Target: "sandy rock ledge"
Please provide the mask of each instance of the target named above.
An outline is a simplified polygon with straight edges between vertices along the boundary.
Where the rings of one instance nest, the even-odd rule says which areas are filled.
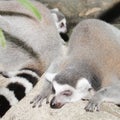
[[[120,108],[115,105],[111,104],[105,103],[101,106],[101,108],[100,112],[96,112],[92,113],[88,112],[85,111],[84,108],[87,102],[85,101],[78,101],[80,102],[66,104],[63,108],[59,109],[51,109],[49,106],[49,104],[46,105],[45,102],[43,103],[42,107],[33,109],[31,105],[29,104],[32,99],[35,95],[37,95],[40,90],[42,84],[43,84],[42,80],[43,81],[41,77],[41,80],[37,85],[31,92],[30,94],[23,99],[16,105],[11,108],[1,120],[120,120]]]

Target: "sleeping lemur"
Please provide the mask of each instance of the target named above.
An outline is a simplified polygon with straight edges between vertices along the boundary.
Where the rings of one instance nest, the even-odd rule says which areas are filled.
[[[103,21],[95,19],[87,19],[89,20],[84,20],[79,23],[74,29],[69,41],[68,46],[68,51],[66,56],[57,64],[52,64],[48,69],[45,74],[45,82],[43,87],[39,94],[30,102],[33,103],[33,107],[37,106],[35,105],[41,106],[42,102],[44,99],[49,97],[53,92],[54,90],[54,94],[55,94],[50,103],[50,107],[53,108],[60,108],[66,104],[67,103],[71,102],[75,102],[82,99],[89,99],[89,101],[85,109],[87,111],[93,112],[94,111],[98,111],[101,103],[105,101],[108,102],[112,102],[118,105],[120,105],[120,54],[120,30],[113,26]],[[119,9],[116,5],[110,9],[111,13],[116,7],[120,10],[120,6]],[[116,16],[120,15],[119,11]],[[110,15],[109,17],[105,19],[109,19]],[[117,4],[120,5],[120,2]]]
[[[40,21],[28,10],[18,2],[15,0],[8,1],[2,0],[0,0],[0,27],[3,31],[6,39],[6,47],[4,48],[0,46],[0,72],[2,76],[8,77],[9,84],[5,87],[0,87],[0,117],[2,117],[10,107],[16,103],[21,99],[31,90],[38,80],[40,76],[44,73],[51,63],[56,59],[57,59],[58,55],[62,55],[61,48],[62,50],[62,41],[57,30],[52,17],[50,10],[48,9],[43,5],[39,2],[32,1],[35,7],[39,10],[42,17]],[[2,72],[5,71],[7,72]],[[13,72],[16,71],[18,72]],[[11,75],[12,72],[12,77]]]
[[[66,42],[68,42],[69,38],[67,34],[67,26],[66,19],[62,12],[60,12],[58,8],[53,8],[55,9],[51,9],[51,13],[53,17],[55,24],[60,35],[62,39]]]

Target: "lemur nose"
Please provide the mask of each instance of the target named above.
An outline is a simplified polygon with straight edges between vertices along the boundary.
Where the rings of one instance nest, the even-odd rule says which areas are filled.
[[[50,107],[52,108],[56,108],[55,99],[55,97],[53,97],[50,103]]]
[[[62,107],[62,104],[61,103],[56,101],[54,96],[50,103],[50,107],[54,109],[57,109]]]

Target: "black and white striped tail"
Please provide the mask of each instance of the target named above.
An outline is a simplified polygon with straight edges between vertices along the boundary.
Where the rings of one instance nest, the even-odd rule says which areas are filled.
[[[0,88],[0,117],[1,117],[6,113],[9,108],[17,103],[28,93],[29,93],[31,89],[35,86],[38,81],[40,77],[40,76],[37,71],[32,69],[27,68],[23,68],[25,69],[22,69],[18,71],[5,73],[5,75],[3,72],[3,76],[7,77],[9,80],[9,82],[7,86],[2,88]]]

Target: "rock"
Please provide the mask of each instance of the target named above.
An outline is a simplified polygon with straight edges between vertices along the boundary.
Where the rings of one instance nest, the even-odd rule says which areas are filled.
[[[94,113],[87,112],[84,110],[85,104],[86,106],[87,101],[78,101],[80,102],[66,104],[63,108],[59,109],[51,109],[49,105],[50,104],[45,104],[45,101],[42,106],[43,107],[37,108],[32,108],[32,105],[30,105],[30,101],[32,100],[34,96],[38,94],[43,83],[42,77],[40,81],[31,93],[26,97],[22,100],[16,105],[11,108],[1,120],[120,120],[120,108],[112,104],[105,104],[101,105],[100,111],[98,112],[92,112]]]

